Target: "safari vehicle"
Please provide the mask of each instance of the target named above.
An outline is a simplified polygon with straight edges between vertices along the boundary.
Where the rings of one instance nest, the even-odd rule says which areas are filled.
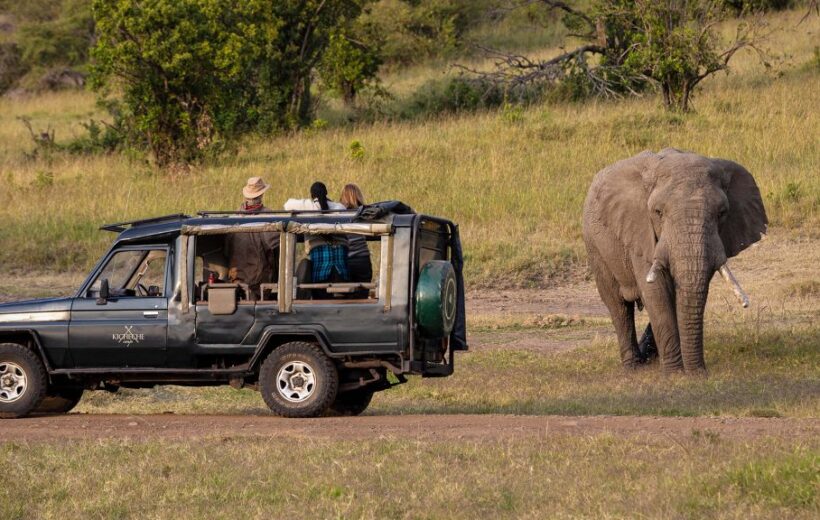
[[[309,417],[325,414],[358,414],[366,409],[374,393],[406,381],[406,375],[437,377],[453,374],[455,350],[466,350],[461,250],[456,225],[448,220],[414,213],[401,203],[381,203],[350,211],[281,212],[199,212],[195,217],[181,214],[102,226],[119,235],[73,297],[0,304],[0,418],[12,418],[34,413],[64,413],[76,406],[84,391],[150,387],[165,384],[199,386],[228,384],[236,388],[257,388],[272,411],[286,417]],[[305,235],[338,234],[366,236],[375,271],[371,283],[309,283],[303,257]],[[249,232],[279,234],[277,282],[263,285],[258,299],[251,299],[247,285],[225,281],[227,262],[223,249],[228,234]],[[317,300],[316,291],[328,293]]]

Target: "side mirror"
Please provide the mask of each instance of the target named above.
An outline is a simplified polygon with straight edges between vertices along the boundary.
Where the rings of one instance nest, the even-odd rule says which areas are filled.
[[[102,279],[100,287],[99,296],[96,301],[97,305],[105,305],[110,297],[109,283],[108,279]]]

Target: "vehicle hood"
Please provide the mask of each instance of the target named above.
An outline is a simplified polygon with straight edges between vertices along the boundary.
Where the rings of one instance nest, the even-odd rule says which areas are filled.
[[[38,321],[41,319],[48,321],[48,316],[54,316],[55,320],[60,315],[66,314],[70,311],[71,303],[71,298],[53,298],[29,300],[16,302],[0,303],[0,323],[12,321],[16,322],[27,321]]]

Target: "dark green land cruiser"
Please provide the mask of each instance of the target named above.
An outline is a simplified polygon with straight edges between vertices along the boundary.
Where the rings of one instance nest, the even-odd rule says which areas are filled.
[[[366,409],[374,393],[405,381],[406,374],[436,377],[453,374],[454,351],[467,349],[465,326],[461,248],[456,225],[447,220],[419,214],[400,203],[380,203],[354,211],[237,213],[227,212],[200,212],[197,216],[175,215],[102,227],[120,234],[73,297],[0,304],[0,418],[17,418],[32,413],[65,413],[77,404],[84,391],[150,387],[165,384],[200,386],[227,384],[258,389],[273,412],[288,417],[311,417],[325,413],[358,414]],[[304,252],[305,237],[324,234],[367,237],[374,275],[370,283],[310,283]],[[273,281],[252,291],[242,283],[229,283],[225,244],[232,233],[275,233],[280,241]]]

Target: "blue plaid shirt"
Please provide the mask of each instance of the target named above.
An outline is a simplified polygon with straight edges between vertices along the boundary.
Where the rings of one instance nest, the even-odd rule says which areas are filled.
[[[350,279],[347,264],[348,247],[340,245],[321,245],[311,249],[310,256],[312,264],[312,283],[319,283],[327,281],[331,276],[334,267],[342,280],[346,281]]]

